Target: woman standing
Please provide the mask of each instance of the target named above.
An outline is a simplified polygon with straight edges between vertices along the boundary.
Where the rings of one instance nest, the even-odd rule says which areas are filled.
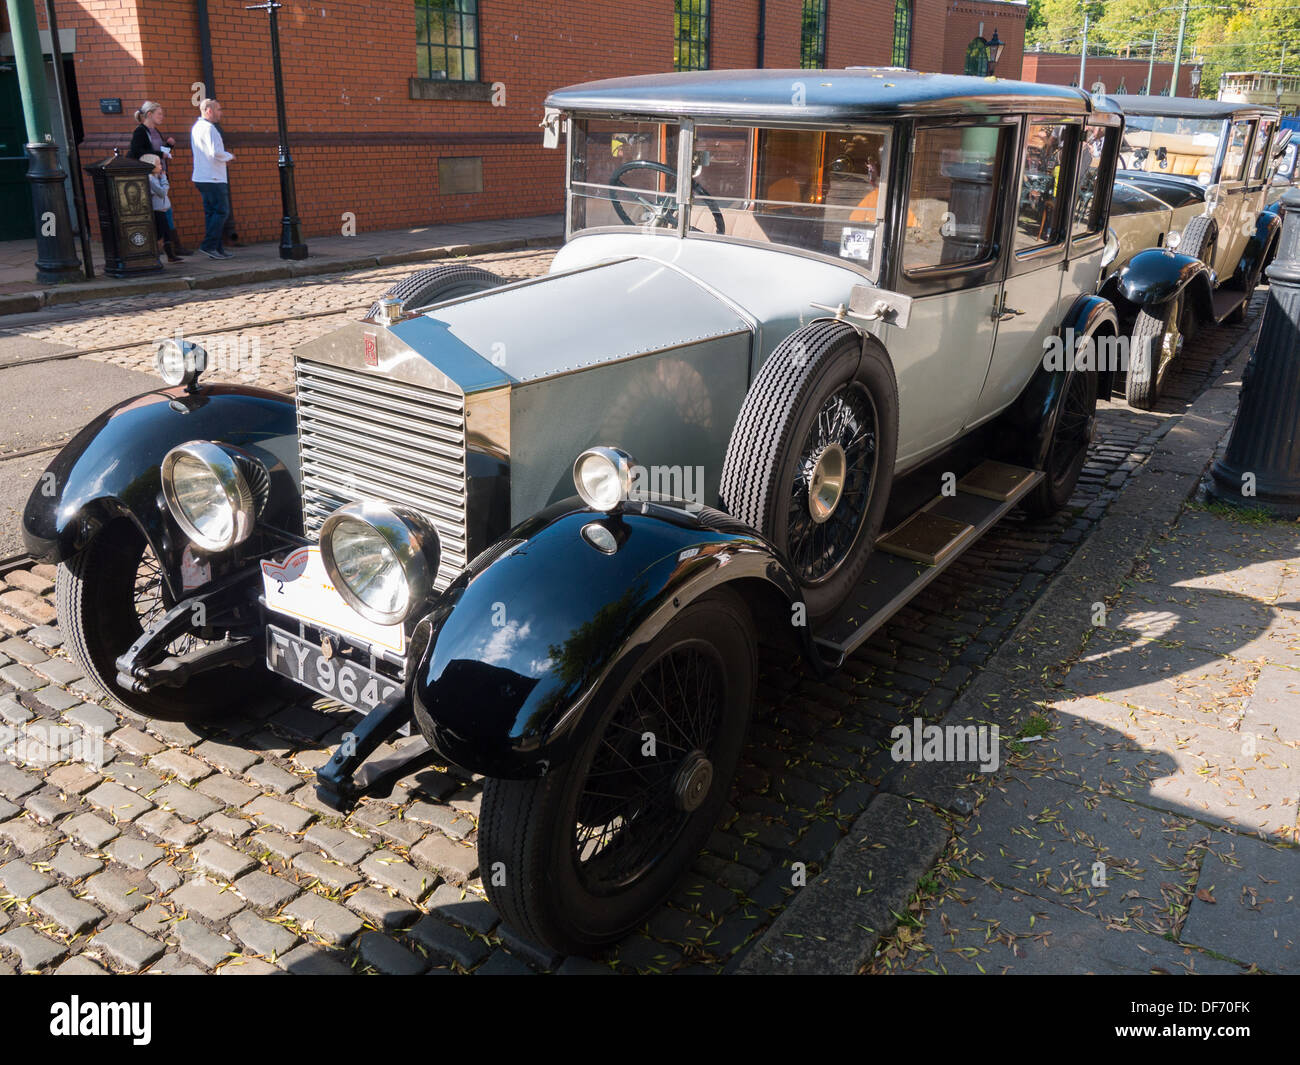
[[[174,137],[162,135],[160,127],[165,118],[164,108],[156,102],[145,100],[134,115],[138,124],[133,133],[127,155],[131,158],[138,159],[147,154],[156,155],[168,161],[175,144]],[[189,254],[181,246],[180,238],[175,226],[173,212],[169,204],[163,215],[167,228],[157,234],[165,245],[170,244],[169,256]]]

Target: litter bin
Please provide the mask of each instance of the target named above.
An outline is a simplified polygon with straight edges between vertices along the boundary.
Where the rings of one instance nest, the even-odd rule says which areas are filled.
[[[164,269],[160,261],[148,179],[152,169],[148,164],[120,155],[115,150],[114,155],[84,168],[91,175],[98,212],[107,275],[121,278],[160,272]]]

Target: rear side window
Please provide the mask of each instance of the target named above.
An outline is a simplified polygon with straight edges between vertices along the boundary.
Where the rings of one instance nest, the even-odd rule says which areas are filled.
[[[946,267],[959,267],[987,260],[995,254],[995,225],[1001,176],[999,172],[1013,126],[931,126],[916,131],[902,261],[905,273],[914,274]]]
[[[1249,182],[1259,182],[1264,181],[1267,167],[1268,150],[1275,123],[1273,119],[1261,119],[1251,159],[1249,174]]]
[[[1246,154],[1254,121],[1240,120],[1232,123],[1221,175],[1222,181],[1235,181],[1243,178],[1246,160]]]
[[[1103,225],[1104,188],[1100,176],[1108,172],[1110,158],[1115,149],[1117,138],[1117,129],[1090,124],[1085,129],[1078,162],[1071,233],[1075,239],[1099,233]]]
[[[1031,122],[1027,127],[1014,245],[1017,253],[1030,251],[1060,242],[1063,238],[1064,226],[1063,214],[1069,185],[1069,174],[1063,170],[1071,157],[1069,149],[1074,130],[1070,125],[1050,122]]]

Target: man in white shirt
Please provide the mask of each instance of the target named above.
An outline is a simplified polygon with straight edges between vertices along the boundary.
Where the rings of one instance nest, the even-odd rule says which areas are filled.
[[[213,259],[233,258],[233,254],[223,248],[223,230],[230,213],[226,166],[235,157],[225,150],[221,135],[216,125],[221,119],[222,111],[220,103],[213,99],[203,99],[200,105],[200,115],[191,129],[191,143],[193,158],[192,180],[201,194],[205,217],[205,236],[199,250]]]

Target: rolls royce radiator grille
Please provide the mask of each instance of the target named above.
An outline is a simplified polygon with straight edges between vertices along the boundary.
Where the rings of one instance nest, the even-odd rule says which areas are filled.
[[[413,509],[431,521],[439,532],[442,554],[435,587],[441,591],[464,569],[468,560],[466,517],[465,404],[463,395],[300,359],[295,365],[304,528],[309,537],[317,534],[325,517],[346,503],[366,499]]]

